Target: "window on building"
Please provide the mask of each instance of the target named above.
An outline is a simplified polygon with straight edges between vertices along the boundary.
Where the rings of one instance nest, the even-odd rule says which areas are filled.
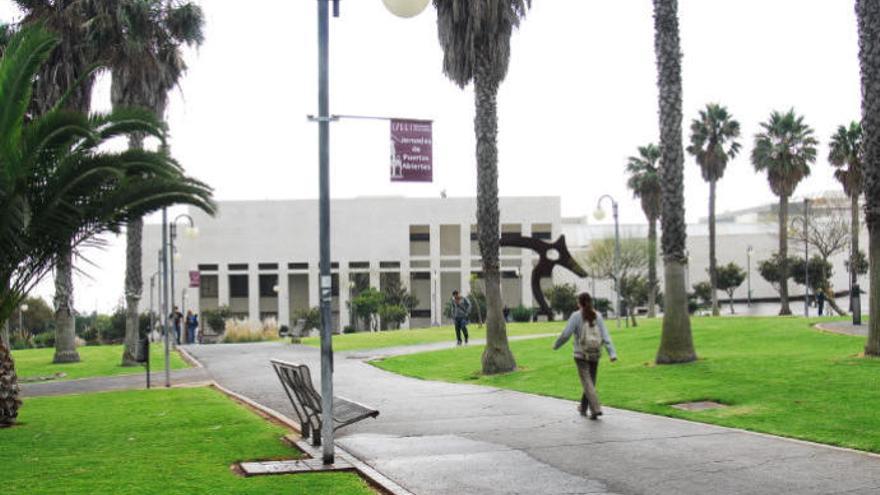
[[[258,269],[261,270],[277,270],[279,266],[278,263],[259,263],[258,265]]]
[[[441,256],[456,256],[461,255],[461,225],[440,225],[440,252]]]
[[[430,227],[427,225],[410,225],[409,229],[410,249],[410,256],[430,256]]]
[[[197,269],[201,272],[215,272],[219,270],[219,265],[215,264],[199,264]]]
[[[306,262],[298,262],[296,263],[290,263],[288,264],[288,268],[292,270],[305,270],[309,268],[309,264]]]
[[[365,261],[361,262],[350,262],[349,264],[349,268],[352,269],[369,269],[370,265],[368,261]]]
[[[400,268],[400,264],[401,265],[399,261],[381,261],[380,264],[380,269],[393,269]]]
[[[218,283],[218,275],[208,275],[202,274],[200,277],[200,284],[199,293],[201,298],[216,298],[219,296]]]
[[[227,268],[231,271],[244,271],[248,270],[248,264],[246,263],[240,263],[236,264],[229,264]]]
[[[276,297],[277,295],[275,289],[278,285],[278,275],[274,274],[261,274],[259,277],[259,285],[260,297],[269,298]]]
[[[230,298],[248,298],[249,296],[248,275],[244,274],[238,275],[229,275],[229,282]]]

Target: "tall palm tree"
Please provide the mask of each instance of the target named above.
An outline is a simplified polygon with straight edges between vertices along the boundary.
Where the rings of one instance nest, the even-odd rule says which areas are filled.
[[[715,210],[717,181],[722,178],[728,161],[736,157],[740,149],[740,143],[734,139],[740,136],[740,125],[728,112],[726,108],[716,104],[707,104],[706,109],[699,112],[699,119],[692,120],[691,129],[691,144],[686,150],[693,155],[701,168],[703,179],[710,183],[709,210],[709,270],[712,293],[712,316],[719,316],[720,312],[717,294],[718,286],[716,247],[716,231]]]
[[[648,221],[649,226],[648,239],[649,260],[648,265],[648,282],[650,287],[648,295],[648,317],[653,319],[656,315],[657,275],[656,265],[657,255],[657,234],[656,225],[661,213],[662,203],[662,186],[660,170],[657,163],[661,155],[660,149],[652,143],[638,148],[638,156],[629,157],[626,168],[630,176],[627,182],[628,187],[632,190],[635,197],[640,199],[642,209]]]
[[[831,139],[829,155],[829,161],[836,169],[834,176],[843,186],[845,193],[851,198],[851,231],[850,288],[857,288],[860,225],[859,206],[859,201],[864,188],[863,178],[862,147],[862,129],[860,124],[854,121],[850,123],[848,127],[841,125]],[[853,322],[861,325],[861,310],[860,295],[858,290],[850,290],[850,305],[853,312]]]
[[[96,0],[14,0],[24,15],[21,26],[41,25],[57,35],[59,42],[46,63],[42,66],[35,83],[33,108],[37,114],[43,114],[55,106],[68,91],[63,105],[72,111],[87,113],[91,106],[91,97],[94,80],[92,69],[108,46],[93,42],[97,26],[94,22],[95,10],[103,2]],[[73,307],[72,250],[59,250],[55,273],[55,294],[54,299],[56,327],[55,353],[53,361],[57,363],[76,362],[80,359],[75,347],[75,321]]]
[[[112,77],[111,97],[114,106],[147,108],[160,116],[164,115],[168,95],[177,85],[186,69],[181,50],[182,46],[198,46],[203,40],[204,15],[198,5],[188,2],[168,2],[164,0],[106,0],[106,7],[113,15],[106,16],[113,21],[113,30],[107,30],[114,37],[112,45],[117,48],[111,61]],[[126,273],[125,279],[126,323],[122,362],[124,366],[134,366],[139,324],[138,309],[143,287],[142,272],[142,249],[143,219],[133,219],[127,226]],[[143,136],[133,135],[128,143],[131,149],[143,148]]]
[[[510,58],[510,38],[531,5],[531,0],[432,0],[438,14],[438,36],[444,54],[443,67],[444,74],[462,88],[473,81],[475,96],[475,120],[477,175],[477,219],[479,227],[479,242],[487,302],[487,342],[482,358],[482,370],[487,374],[511,371],[517,366],[509,347],[502,308],[499,265],[500,214],[498,202],[497,133],[497,91],[507,72]]]
[[[109,230],[116,231],[128,220],[174,204],[189,204],[213,213],[210,188],[196,180],[185,177],[179,165],[165,153],[136,150],[117,152],[101,151],[109,140],[137,133],[165,140],[163,125],[148,111],[133,109],[115,109],[111,114],[90,116],[55,106],[37,117],[27,112],[32,100],[32,82],[58,43],[57,38],[42,29],[26,28],[12,39],[0,61],[0,281],[0,324],[5,323],[23,298],[59,261],[58,252],[91,244],[96,235]],[[0,427],[13,423],[20,405],[15,369],[8,348],[0,342]]]
[[[880,5],[877,0],[856,0],[856,6],[859,34],[859,56],[861,72],[862,102],[863,158],[864,185],[866,221],[869,233],[870,285],[870,316],[868,337],[865,349],[865,355],[880,356],[880,50],[877,41],[880,37]]]
[[[778,211],[779,221],[779,253],[781,261],[780,269],[781,273],[780,292],[781,302],[780,315],[790,315],[787,278],[789,273],[788,258],[788,207],[790,198],[800,181],[810,174],[810,165],[815,162],[817,141],[813,136],[813,129],[804,122],[803,116],[797,116],[792,108],[787,113],[772,112],[769,120],[761,124],[762,132],[756,134],[751,159],[756,172],[766,172],[772,192],[780,198]]]
[[[655,51],[658,75],[660,145],[661,151],[660,166],[662,182],[662,207],[661,212],[662,232],[661,241],[664,260],[665,281],[664,314],[661,341],[656,358],[657,364],[666,364],[690,362],[697,359],[692,336],[685,283],[687,258],[685,254],[686,238],[686,228],[684,216],[682,118],[681,54],[677,9],[677,0],[654,0]]]

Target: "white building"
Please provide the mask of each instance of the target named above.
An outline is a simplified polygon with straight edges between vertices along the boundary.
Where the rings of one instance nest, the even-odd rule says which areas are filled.
[[[200,233],[196,239],[178,234],[174,271],[176,305],[199,312],[225,305],[238,317],[255,320],[274,317],[282,324],[289,324],[295,312],[319,305],[318,201],[314,200],[221,202],[216,218],[197,211],[190,212]],[[357,285],[382,288],[396,278],[411,291],[419,302],[407,325],[414,328],[446,322],[442,310],[453,289],[468,290],[472,273],[477,275],[481,269],[476,233],[474,198],[426,198],[376,197],[332,200],[331,207],[332,308],[334,329],[353,324],[348,304]],[[749,272],[748,280],[734,292],[735,299],[746,301],[750,287],[752,300],[779,298],[774,288],[761,277],[756,266],[779,249],[773,204],[720,215],[717,225],[717,258],[720,265],[735,262]],[[520,234],[552,241],[564,233],[571,253],[578,259],[594,240],[614,237],[613,224],[592,225],[586,218],[561,218],[559,197],[514,197],[500,200],[502,234]],[[505,306],[535,306],[530,286],[531,273],[538,256],[514,247],[501,249],[502,291]],[[708,225],[704,222],[688,225],[688,287],[708,278]],[[569,282],[613,301],[613,289],[606,280],[581,279],[559,267],[553,274],[554,283]],[[161,235],[159,225],[146,225],[144,233],[144,275],[155,274]],[[835,290],[848,289],[844,252],[833,257]],[[647,225],[621,225],[621,237],[645,238]],[[201,287],[189,288],[190,271],[200,273]],[[792,255],[803,257],[803,246],[791,241],[788,249]],[[790,294],[796,298],[804,289],[790,282]],[[147,312],[150,299],[146,289],[140,309]],[[867,229],[862,229],[862,246],[867,247]],[[187,224],[183,219],[178,223],[181,234]],[[662,262],[658,261],[658,273],[662,278]]]
[[[236,316],[255,320],[274,316],[282,324],[288,324],[295,312],[319,305],[318,276],[319,271],[318,200],[220,202],[217,216],[212,218],[199,211],[190,212],[199,230],[197,239],[178,234],[176,241],[178,253],[174,268],[176,305],[201,312],[226,304]],[[471,273],[481,271],[475,221],[475,198],[412,199],[397,196],[332,200],[331,205],[331,250],[333,281],[333,324],[336,329],[352,324],[348,303],[356,284],[366,284],[381,289],[391,277],[398,277],[420,302],[410,317],[410,327],[423,327],[444,321],[441,310],[455,288],[468,292]],[[552,240],[560,234],[560,199],[551,197],[501,198],[501,231]],[[536,256],[506,247],[501,254],[503,298],[506,306],[533,305],[529,281]],[[157,252],[161,244],[161,230],[158,225],[144,226],[144,275],[157,272]],[[188,288],[190,271],[200,272],[200,288]],[[149,298],[146,293],[141,305],[142,311],[148,310]],[[188,224],[181,218],[179,232]]]

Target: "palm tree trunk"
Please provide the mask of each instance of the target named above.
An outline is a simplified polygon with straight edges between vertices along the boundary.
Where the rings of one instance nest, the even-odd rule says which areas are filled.
[[[6,344],[0,342],[0,428],[11,426],[16,420],[21,403],[19,396],[20,389],[17,380],[17,376],[13,359],[10,349]],[[8,319],[3,323],[8,324]]]
[[[127,227],[126,272],[125,287],[126,309],[125,335],[122,360],[122,366],[135,366],[139,364],[136,359],[137,345],[139,334],[139,303],[141,296],[143,283],[141,270],[142,252],[143,219],[130,221]]]
[[[677,0],[654,0],[655,40],[655,52],[657,60],[659,99],[659,119],[661,154],[660,166],[663,192],[661,217],[662,225],[661,243],[664,258],[665,286],[665,307],[661,340],[656,359],[657,364],[685,363],[696,360],[687,305],[685,274],[687,259],[685,255],[686,229],[684,218],[682,118],[681,56],[677,10]]]
[[[868,224],[869,230],[870,272],[869,329],[867,341],[865,348],[865,354],[872,356],[880,356],[880,218],[875,217],[872,223]]]
[[[856,9],[859,31],[859,56],[861,72],[864,183],[866,203],[865,210],[869,236],[870,282],[870,313],[869,330],[865,350],[865,355],[880,356],[880,41],[880,7],[876,0],[857,0]]]
[[[122,366],[137,366],[136,356],[139,333],[139,303],[143,290],[142,267],[142,253],[143,219],[137,219],[128,224],[126,234],[126,265],[125,288],[126,311],[125,334],[122,361]],[[143,149],[143,136],[132,136],[129,142],[129,149]],[[161,117],[163,113],[157,112],[157,115]]]
[[[779,211],[779,244],[780,266],[780,292],[781,306],[779,315],[792,315],[789,304],[788,283],[789,274],[788,259],[788,196],[786,195],[780,196]]]
[[[859,194],[853,194],[851,201],[851,248],[850,271],[850,306],[853,316],[852,321],[854,325],[861,325],[861,307],[860,292],[858,289],[858,275],[856,261],[858,259],[860,227],[859,222]]]
[[[715,207],[716,199],[716,189],[717,181],[713,179],[710,183],[709,210],[709,262],[710,282],[712,290],[712,316],[719,316],[720,312],[717,291],[718,284],[717,279],[716,237]]]
[[[480,54],[477,60],[474,77],[475,99],[475,122],[478,191],[477,198],[477,218],[479,229],[479,243],[482,259],[483,274],[487,301],[486,329],[486,344],[482,357],[482,369],[484,374],[493,374],[512,371],[517,367],[509,347],[501,299],[499,266],[500,214],[498,201],[497,136],[497,100],[498,80],[494,77],[488,56]]]
[[[73,304],[72,259],[72,254],[69,250],[58,254],[55,277],[55,295],[54,299],[56,331],[55,351],[53,363],[61,363],[80,362],[80,357],[76,349],[75,337],[75,320]]]
[[[649,282],[648,303],[648,318],[656,318],[656,312],[657,278],[657,241],[656,218],[649,218],[648,248],[649,250],[648,273]]]

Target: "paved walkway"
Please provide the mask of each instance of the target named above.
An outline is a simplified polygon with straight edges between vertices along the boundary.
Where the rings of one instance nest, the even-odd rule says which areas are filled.
[[[108,377],[87,378],[71,380],[56,380],[21,384],[22,396],[29,397],[90,393],[95,392],[146,388],[146,378],[145,373]],[[192,368],[190,369],[176,370],[171,372],[171,384],[175,386],[204,383],[210,381],[209,374],[202,368]],[[156,388],[164,387],[165,379],[164,372],[152,372],[151,377],[151,385]]]
[[[869,329],[869,326],[867,321],[863,319],[862,325],[854,325],[850,322],[844,321],[840,321],[820,323],[816,324],[816,327],[822,330],[835,333],[858,336],[867,337]]]
[[[388,373],[363,362],[364,357],[442,348],[442,344],[335,354],[335,387],[338,394],[379,408],[379,419],[363,421],[339,431],[338,444],[389,478],[418,495],[441,494],[791,494],[828,494],[875,495],[880,492],[880,457],[735,430],[609,408],[601,421],[589,421],[577,415],[574,402],[480,386],[423,381]],[[318,349],[277,343],[257,344],[198,346],[187,349],[204,364],[209,374],[221,384],[260,403],[292,416],[291,409],[269,363],[270,357],[308,363],[319,381]]]

